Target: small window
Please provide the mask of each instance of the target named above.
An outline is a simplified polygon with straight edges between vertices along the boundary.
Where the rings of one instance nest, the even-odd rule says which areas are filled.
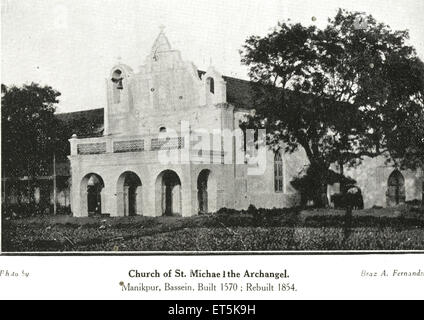
[[[120,91],[123,90],[123,81],[122,72],[118,69],[117,71],[116,69],[112,75],[112,79],[111,80],[113,84],[113,100],[115,104],[120,103]]]
[[[207,85],[209,89],[209,92],[213,94],[215,93],[214,79],[210,77],[208,78],[207,79]]]
[[[274,174],[275,188],[275,192],[279,192],[280,193],[284,191],[283,184],[284,180],[283,173],[283,160],[280,151],[278,151],[275,156],[274,163]]]
[[[166,127],[161,127],[159,130],[160,134],[161,133],[167,132],[167,131]]]

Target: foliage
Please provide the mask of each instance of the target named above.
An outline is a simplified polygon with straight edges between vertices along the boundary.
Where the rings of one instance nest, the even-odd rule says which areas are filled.
[[[397,122],[388,122],[386,125],[390,128],[386,131],[392,132],[388,140],[389,146],[392,157],[399,167],[406,169],[411,169],[415,170],[420,168],[424,171],[424,110],[422,107],[423,101],[421,96],[421,103],[417,103],[413,101],[409,102],[410,106],[399,113]],[[422,66],[424,70],[424,64]]]
[[[174,251],[229,251],[278,250],[424,250],[424,219],[423,212],[415,213],[410,217],[402,216],[393,218],[366,216],[353,216],[350,225],[350,232],[346,232],[344,215],[329,214],[302,217],[298,209],[255,209],[251,206],[250,211],[239,212],[232,210],[222,209],[219,214],[185,218],[160,218],[134,217],[99,219],[94,218],[50,217],[4,220],[2,238],[4,252],[41,251]]]
[[[305,27],[300,24],[280,23],[274,31],[264,37],[253,36],[247,39],[242,51],[242,62],[250,68],[250,77],[255,84],[252,88],[256,97],[255,105],[256,111],[249,116],[246,126],[267,129],[267,142],[275,149],[284,147],[286,152],[294,152],[300,148],[304,149],[313,169],[320,168],[322,173],[314,176],[319,180],[313,184],[315,194],[325,188],[327,171],[331,164],[338,163],[343,172],[343,167],[358,165],[364,157],[388,156],[392,159],[408,157],[406,164],[410,164],[410,154],[415,153],[414,159],[421,159],[423,135],[417,128],[422,127],[423,114],[424,68],[413,47],[405,45],[409,36],[407,31],[393,31],[389,27],[362,13],[340,10],[334,19],[330,19],[327,27],[322,30],[314,26]],[[416,141],[415,145],[405,151],[406,141]],[[358,19],[364,22],[358,26]]]
[[[334,203],[334,208],[339,209],[346,209],[350,208],[358,210],[360,210],[364,208],[364,201],[362,196],[360,193],[356,194],[344,193],[337,193],[339,194],[334,194],[331,198],[331,202]]]
[[[39,217],[47,215],[51,215],[53,211],[53,205],[50,203],[35,203],[31,203],[9,204],[2,204],[2,217],[7,218],[18,219],[31,217]],[[57,215],[66,215],[70,216],[72,214],[69,207],[57,206]]]
[[[169,232],[135,236],[122,236],[123,232],[101,231],[91,228],[75,228],[71,226],[55,227],[48,230],[21,225],[12,230],[8,228],[4,242],[4,251],[26,252],[37,251],[187,251],[256,251],[279,250],[285,251],[296,250],[404,250],[424,250],[423,228],[416,228],[402,229],[366,227],[355,228],[347,240],[342,227],[277,227],[273,228],[249,227],[239,227],[229,230],[222,228],[205,228],[173,230]]]
[[[332,185],[339,182],[341,185],[356,184],[355,180],[348,178],[325,167],[321,167],[317,164],[311,164],[307,169],[305,174],[295,178],[291,183],[295,189],[299,191],[302,197],[302,207],[305,207],[308,201],[312,200],[317,207],[321,207],[326,205],[327,198],[326,200],[327,185]],[[324,194],[326,198],[322,198]]]
[[[60,123],[54,115],[55,109],[60,93],[48,86],[43,87],[37,84],[33,83],[30,85],[24,85],[21,87],[14,86],[10,87],[2,86],[2,176],[27,176],[31,177],[45,174],[52,160],[52,156],[55,150],[60,149],[62,145],[60,141],[58,132],[61,131]]]

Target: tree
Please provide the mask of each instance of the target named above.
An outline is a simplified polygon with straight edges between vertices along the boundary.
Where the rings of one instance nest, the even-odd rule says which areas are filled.
[[[387,140],[393,161],[401,168],[414,170],[420,168],[424,171],[424,111],[423,107],[424,103],[424,97],[421,90],[412,96],[410,100],[406,102],[402,109],[398,111],[396,119],[390,119],[386,124]],[[416,80],[417,87],[424,88],[424,63],[420,62],[415,65],[413,70],[417,75],[412,77]],[[408,73],[402,77],[411,77]],[[392,75],[400,77],[400,73]]]
[[[54,114],[60,93],[48,86],[43,87],[37,84],[33,83],[30,85],[24,85],[21,87],[14,86],[10,87],[2,86],[2,176],[9,176],[20,177],[25,176],[32,177],[45,174],[51,164],[53,152],[60,147],[60,133],[62,129],[60,123],[57,119]]]
[[[299,24],[289,25],[281,22],[271,33],[264,37],[253,36],[247,39],[242,51],[242,62],[251,68],[249,74],[254,84],[256,112],[249,116],[245,125],[267,129],[268,144],[275,149],[283,144],[286,152],[293,152],[303,147],[310,163],[310,172],[314,172],[315,185],[313,194],[316,205],[325,205],[323,198],[329,180],[331,164],[338,163],[343,174],[344,165],[355,166],[366,156],[392,155],[394,143],[393,137],[401,133],[406,134],[406,130],[401,131],[398,125],[402,116],[422,112],[423,105],[419,98],[423,92],[421,63],[413,47],[405,45],[408,35],[407,31],[392,31],[389,27],[362,13],[340,10],[334,19],[330,19],[327,27],[321,30],[313,26],[305,27]]]

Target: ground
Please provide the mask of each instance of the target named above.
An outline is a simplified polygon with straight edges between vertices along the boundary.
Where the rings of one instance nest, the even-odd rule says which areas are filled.
[[[355,211],[352,219],[346,221],[343,211],[331,210],[259,210],[253,209],[242,212],[231,210],[223,210],[213,215],[203,215],[189,218],[173,217],[148,218],[144,217],[109,218],[74,218],[67,216],[20,218],[3,218],[2,248],[3,252],[76,252],[109,251],[125,252],[156,251],[295,251],[310,250],[314,251],[331,250],[424,250],[424,208],[417,206],[404,206],[398,208]]]

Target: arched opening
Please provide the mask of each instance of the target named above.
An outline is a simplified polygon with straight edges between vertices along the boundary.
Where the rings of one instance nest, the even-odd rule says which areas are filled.
[[[215,88],[214,79],[212,77],[208,77],[206,81],[208,90],[210,91],[208,92],[214,94],[215,92]]]
[[[170,170],[166,170],[161,173],[158,177],[156,183],[156,201],[157,213],[158,215],[167,216],[181,215],[182,211],[181,181],[178,175],[174,171]]]
[[[102,178],[98,175],[94,173],[90,173],[83,178],[81,184],[80,193],[81,191],[81,209],[83,216],[87,216],[98,215],[103,213],[102,207],[104,203],[102,195],[102,190],[104,189],[105,185]]]
[[[405,184],[405,180],[402,174],[399,170],[395,170],[390,176],[388,180],[387,203],[389,207],[394,206],[396,206],[400,204],[405,203],[406,199]]]
[[[159,132],[162,133],[166,133],[167,131],[166,127],[160,127]]]
[[[201,171],[198,177],[197,183],[198,195],[198,210],[199,214],[204,214],[217,211],[216,205],[217,199],[217,189],[216,182],[210,170],[206,169]]]
[[[215,89],[215,85],[214,80],[211,76],[206,79],[205,88],[206,104],[209,105],[213,104],[215,99],[214,100]]]
[[[112,80],[113,86],[113,101],[115,104],[120,103],[120,95],[121,95],[120,91],[123,90],[123,80],[122,71],[118,69],[113,72],[111,82]]]
[[[209,170],[203,170],[199,175],[197,183],[198,193],[199,214],[205,214],[209,212],[208,209],[208,180],[210,172]]]
[[[133,216],[142,215],[142,183],[138,175],[133,172],[127,171],[129,172],[125,172],[119,177],[117,187],[117,204],[118,214],[122,216]]]

